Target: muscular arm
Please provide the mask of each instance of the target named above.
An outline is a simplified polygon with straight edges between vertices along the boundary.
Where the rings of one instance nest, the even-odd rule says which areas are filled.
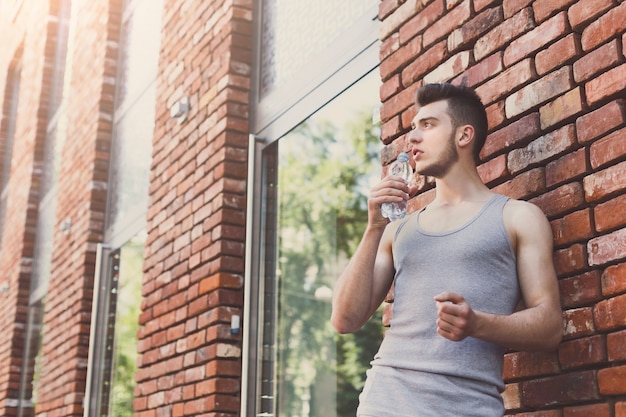
[[[339,333],[351,333],[360,329],[381,304],[390,288],[394,275],[394,268],[391,247],[392,237],[397,226],[381,216],[380,209],[381,203],[387,201],[399,201],[408,198],[406,182],[391,179],[385,179],[372,189],[368,203],[368,225],[358,248],[344,271],[336,282],[333,293],[331,323]]]
[[[393,278],[393,265],[390,252],[385,248],[391,244],[385,236],[389,232],[384,229],[372,229],[368,228],[355,254],[335,285],[333,293],[333,305],[331,322],[337,331],[341,333],[351,333],[359,330],[362,326],[372,315],[383,301],[391,285]]]
[[[435,297],[439,311],[438,332],[443,336],[451,340],[461,340],[469,336],[492,342],[518,350],[553,350],[559,345],[562,335],[562,318],[557,281],[552,258],[552,233],[547,219],[537,207],[528,203],[511,201],[505,210],[505,223],[514,236],[514,244],[516,251],[519,282],[521,291],[526,308],[507,316],[489,314],[473,310],[459,294],[444,293]]]

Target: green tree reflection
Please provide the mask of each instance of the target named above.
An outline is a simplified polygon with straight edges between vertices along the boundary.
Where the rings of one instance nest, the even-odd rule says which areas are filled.
[[[366,371],[382,337],[381,315],[379,311],[360,332],[350,335],[338,335],[329,323],[331,310],[330,299],[334,283],[358,245],[367,221],[367,196],[371,182],[380,175],[379,155],[380,145],[378,127],[373,124],[369,108],[341,127],[327,120],[322,121],[308,120],[280,141],[279,195],[279,245],[277,278],[279,288],[277,334],[278,415],[287,417],[328,416],[345,416],[354,415]]]

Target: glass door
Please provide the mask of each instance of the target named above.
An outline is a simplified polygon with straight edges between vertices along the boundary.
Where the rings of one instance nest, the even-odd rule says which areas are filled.
[[[256,386],[255,413],[248,415],[289,417],[334,416],[354,415],[367,368],[378,348],[383,332],[380,311],[359,333],[339,336],[330,324],[331,300],[334,283],[354,252],[362,236],[367,220],[367,196],[372,182],[380,179],[378,107],[379,78],[377,71],[372,71],[279,139],[264,146],[260,152],[262,213],[260,219],[260,265],[258,279],[258,322],[255,343],[258,349],[256,367]]]

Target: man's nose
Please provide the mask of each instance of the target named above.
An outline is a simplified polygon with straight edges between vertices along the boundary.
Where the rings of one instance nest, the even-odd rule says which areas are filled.
[[[414,128],[408,132],[407,137],[407,142],[410,144],[414,143],[421,142],[422,138],[422,136],[420,130],[416,128]]]

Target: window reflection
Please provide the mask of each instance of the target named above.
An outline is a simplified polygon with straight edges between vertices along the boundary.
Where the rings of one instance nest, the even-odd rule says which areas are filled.
[[[378,76],[373,72],[279,140],[277,152],[276,250],[269,256],[276,256],[275,262],[267,262],[266,266],[275,265],[266,281],[265,330],[264,340],[266,352],[273,352],[262,371],[261,415],[273,415],[289,417],[340,416],[354,414],[367,367],[379,345],[382,334],[382,322],[379,313],[356,335],[338,335],[330,325],[331,299],[334,283],[358,245],[367,221],[367,196],[371,183],[380,177],[379,149],[379,128],[371,119],[378,106]],[[270,218],[266,224],[275,224]],[[269,302],[274,295],[274,303]]]
[[[262,34],[263,46],[261,68],[261,94],[269,92],[272,88],[290,78],[298,75],[298,72],[308,64],[314,63],[325,54],[335,41],[345,35],[355,22],[374,17],[367,15],[369,11],[378,6],[379,0],[343,0],[339,3],[335,0],[267,0],[262,2],[263,10],[263,23]]]
[[[145,236],[142,232],[122,247],[119,256],[119,273],[114,276],[115,283],[112,287],[116,299],[114,333],[112,348],[113,355],[109,401],[109,415],[119,417],[131,417],[133,413],[133,404],[137,356],[137,334],[139,327],[138,319],[140,312],[143,254]]]

